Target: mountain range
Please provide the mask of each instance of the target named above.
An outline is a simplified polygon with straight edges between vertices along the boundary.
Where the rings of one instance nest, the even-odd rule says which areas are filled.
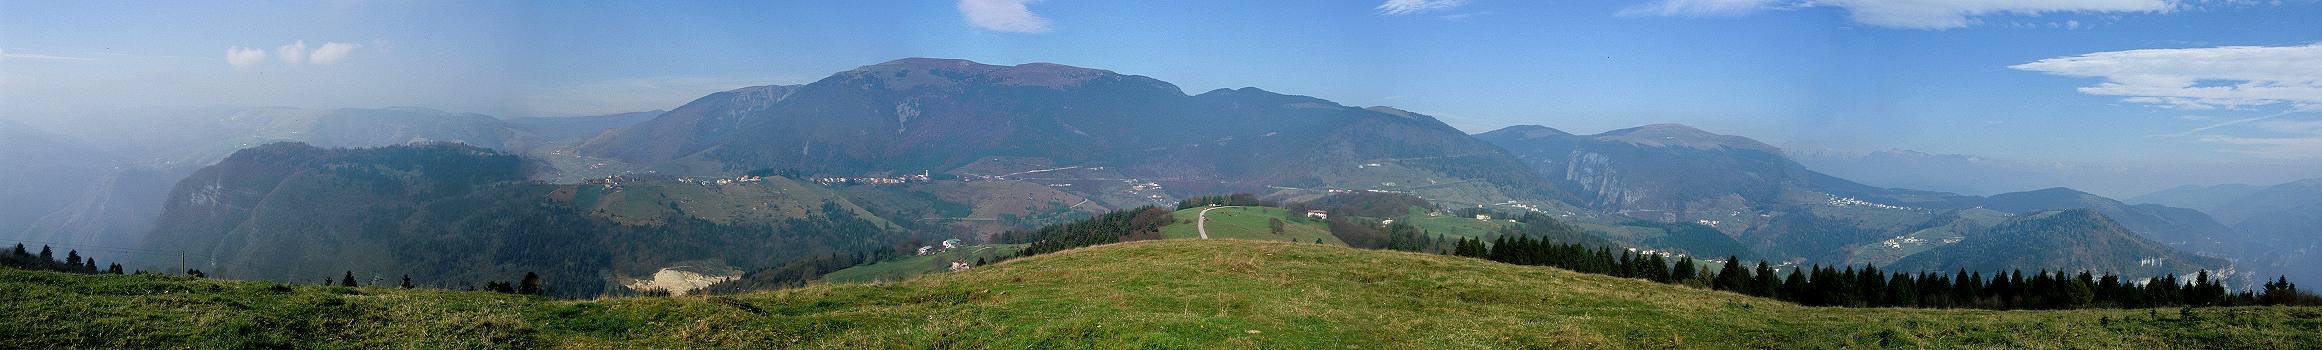
[[[1053,64],[989,65],[963,60],[912,58],[865,66],[805,84],[755,86],[714,93],[668,110],[593,117],[508,119],[414,108],[312,110],[283,108],[213,109],[190,112],[180,123],[89,142],[121,144],[104,152],[152,173],[128,178],[175,185],[103,184],[105,169],[52,162],[0,170],[70,186],[4,188],[12,193],[53,198],[23,212],[75,212],[61,217],[112,218],[150,231],[105,235],[98,243],[199,252],[202,266],[228,276],[298,281],[347,270],[424,273],[477,284],[521,270],[577,277],[557,287],[577,293],[599,292],[673,268],[755,269],[813,256],[908,246],[922,239],[986,240],[1001,232],[1201,195],[1244,192],[1295,202],[1353,189],[1409,194],[1447,209],[1479,208],[1546,213],[1620,245],[1680,253],[1731,254],[1794,265],[1868,264],[1948,271],[2004,261],[2023,269],[2087,269],[2145,273],[2235,272],[2236,277],[2290,273],[2305,251],[2236,246],[2252,237],[2296,236],[2314,217],[2297,211],[2296,193],[2217,221],[2210,212],[2151,204],[2134,205],[2061,187],[1983,196],[1871,186],[1813,170],[1765,142],[1673,124],[1655,124],[1583,136],[1531,124],[1469,135],[1432,117],[1387,106],[1359,107],[1253,88],[1219,89],[1193,95],[1155,78]],[[74,160],[75,143],[63,137],[8,137],[28,144],[10,158]],[[1683,240],[1633,238],[1632,231],[1687,232]],[[140,259],[149,265],[173,265],[175,256]]]
[[[1872,264],[1909,263],[1911,268],[1941,270],[1987,266],[1983,261],[2017,261],[2048,268],[2135,268],[2157,272],[2135,262],[2155,258],[2174,258],[2174,272],[2231,269],[2230,261],[2198,257],[2182,251],[2227,254],[2222,243],[2239,239],[2235,231],[2194,210],[2156,205],[2133,205],[2064,187],[1980,196],[1868,186],[1807,169],[1776,147],[1740,136],[1722,135],[1680,125],[1658,124],[1581,136],[1542,126],[1515,126],[1476,135],[1510,151],[1559,186],[1579,195],[1586,207],[1649,220],[1697,223],[1717,228],[1768,259],[1826,263]],[[1995,241],[2054,249],[2049,255],[2084,257],[2079,261],[2017,259],[2006,250],[1946,248],[1983,246]],[[2007,216],[2086,208],[2072,220],[2026,220]],[[2027,235],[2023,232],[2071,232],[2067,235]],[[2104,221],[2102,225],[2081,224],[2085,221]],[[2129,245],[2140,249],[2106,248]]]
[[[630,128],[612,132],[579,147],[580,153],[677,171],[777,169],[838,176],[886,173],[954,172],[964,176],[989,175],[960,169],[993,160],[1050,164],[1056,167],[1104,167],[1122,177],[1156,182],[1177,198],[1204,193],[1268,190],[1268,186],[1358,188],[1429,192],[1466,203],[1553,199],[1556,193],[1502,151],[1428,116],[1384,108],[1356,108],[1310,97],[1280,94],[1253,88],[1221,89],[1188,96],[1175,85],[1148,77],[1052,64],[988,65],[962,60],[914,58],[862,67],[804,85],[752,87],[713,94]]]

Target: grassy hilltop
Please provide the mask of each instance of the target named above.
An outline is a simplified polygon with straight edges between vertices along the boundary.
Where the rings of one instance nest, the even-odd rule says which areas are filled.
[[[1760,298],[1560,270],[1424,254],[1360,250],[1315,244],[1232,240],[1163,240],[1100,246],[1019,259],[958,273],[930,275],[900,283],[831,285],[733,296],[642,297],[586,301],[551,300],[478,292],[301,286],[149,276],[91,276],[0,269],[0,334],[8,334],[10,347],[49,348],[181,347],[446,348],[525,347],[572,348],[759,347],[849,348],[1600,348],[1727,347],[2128,348],[2315,348],[2322,342],[2322,309],[2289,307],[2129,310],[2011,311],[1809,308]]]

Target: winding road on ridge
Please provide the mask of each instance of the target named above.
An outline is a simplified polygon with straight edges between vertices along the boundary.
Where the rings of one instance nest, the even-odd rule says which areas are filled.
[[[1206,232],[1207,213],[1211,210],[1227,208],[1237,208],[1240,206],[1217,206],[1204,209],[1197,214],[1196,227],[1201,239],[1210,239]]]

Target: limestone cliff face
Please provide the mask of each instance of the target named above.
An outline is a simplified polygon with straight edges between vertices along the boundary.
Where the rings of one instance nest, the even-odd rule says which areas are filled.
[[[1778,205],[1786,191],[1800,190],[1813,191],[1823,188],[1813,180],[1816,175],[1784,157],[1778,148],[1742,137],[1719,135],[1675,124],[1657,124],[1590,135],[1575,135],[1537,126],[1518,126],[1477,136],[1509,150],[1569,192],[1580,194],[1589,207],[1649,218],[1661,217],[1656,213],[1724,212],[1753,210]],[[1847,182],[1840,187],[1862,187]]]

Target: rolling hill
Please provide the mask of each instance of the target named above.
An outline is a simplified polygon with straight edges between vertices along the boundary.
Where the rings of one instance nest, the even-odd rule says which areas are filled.
[[[1807,307],[1735,294],[1628,279],[1438,255],[1359,250],[1310,244],[1222,240],[1163,240],[1083,248],[892,284],[834,285],[726,296],[644,297],[560,301],[481,292],[304,286],[152,276],[90,276],[0,269],[0,300],[28,301],[0,317],[0,332],[15,335],[13,345],[44,348],[103,347],[588,348],[713,347],[858,348],[1596,348],[1724,347],[1755,348],[1919,347],[1940,348],[2299,348],[2322,342],[2322,308],[2290,307],[2153,310],[1985,311]]]
[[[1343,246],[1347,244],[1331,234],[1327,225],[1321,221],[1290,215],[1283,209],[1267,207],[1222,207],[1208,212],[1207,228],[1210,239],[1228,239],[1305,242],[1321,242],[1325,244]],[[1176,211],[1172,214],[1178,221],[1163,227],[1161,233],[1163,237],[1173,239],[1200,239],[1196,223],[1205,207],[1195,207]],[[1282,220],[1284,229],[1282,234],[1273,234],[1269,220]]]
[[[2314,214],[2322,212],[2322,179],[2309,179],[2268,186],[2222,185],[2199,188],[2181,188],[2138,197],[2149,202],[2187,204],[2210,213],[2239,234],[2223,241],[2218,251],[2236,258],[2263,275],[2286,275],[2298,279],[2322,279],[2322,272],[2311,268],[2322,263],[2322,217]]]
[[[1543,201],[1557,197],[1552,188],[1504,152],[1428,116],[1386,108],[1356,108],[1310,97],[1280,94],[1254,88],[1222,89],[1191,96],[1169,83],[1143,76],[1046,63],[1000,66],[961,60],[912,58],[865,66],[804,85],[755,87],[713,94],[632,127],[609,133],[578,148],[584,154],[684,173],[728,173],[768,168],[834,176],[934,172],[1032,181],[1060,185],[1097,176],[1010,176],[1004,173],[978,173],[976,164],[996,157],[1063,168],[1103,168],[1117,180],[1150,181],[1172,196],[1266,190],[1266,186],[1380,188],[1432,193],[1432,199],[1476,203],[1498,203],[1513,199]],[[1088,198],[1104,197],[1102,191],[1076,187],[1063,189]]]
[[[179,183],[157,225],[141,246],[152,251],[184,252],[189,267],[223,277],[295,282],[355,271],[372,276],[412,275],[440,286],[471,286],[540,272],[558,296],[588,296],[621,291],[610,282],[655,275],[659,269],[682,266],[720,270],[766,267],[817,255],[885,247],[916,235],[851,203],[834,191],[781,178],[725,184],[687,179],[623,178],[608,184],[548,184],[525,181],[529,169],[522,157],[482,148],[453,144],[352,149],[324,149],[296,143],[277,143],[241,151]],[[138,268],[176,267],[176,256],[147,256],[128,265]]]
[[[2015,216],[1987,230],[1969,231],[1961,235],[1958,243],[1940,247],[1904,257],[1886,266],[1891,271],[1998,271],[2034,267],[2073,271],[2093,271],[2131,276],[2154,276],[2203,270],[2230,273],[2230,263],[2222,259],[2193,255],[2141,237],[2093,209],[2074,209],[2070,210],[2036,212]]]
[[[326,147],[376,147],[415,143],[453,142],[536,156],[558,155],[560,148],[610,129],[626,126],[657,114],[649,112],[590,117],[498,119],[480,114],[444,112],[420,107],[313,109],[277,107],[251,108],[216,107],[124,117],[137,126],[84,135],[85,140],[39,132],[16,123],[0,123],[0,172],[10,180],[0,192],[18,199],[0,210],[0,238],[118,247],[136,246],[152,228],[173,185],[199,169],[217,162],[237,151],[276,142],[299,142]],[[571,169],[548,168],[537,176],[554,177],[564,170],[586,170],[586,163],[568,162]],[[570,157],[540,157],[546,161],[563,161]]]

